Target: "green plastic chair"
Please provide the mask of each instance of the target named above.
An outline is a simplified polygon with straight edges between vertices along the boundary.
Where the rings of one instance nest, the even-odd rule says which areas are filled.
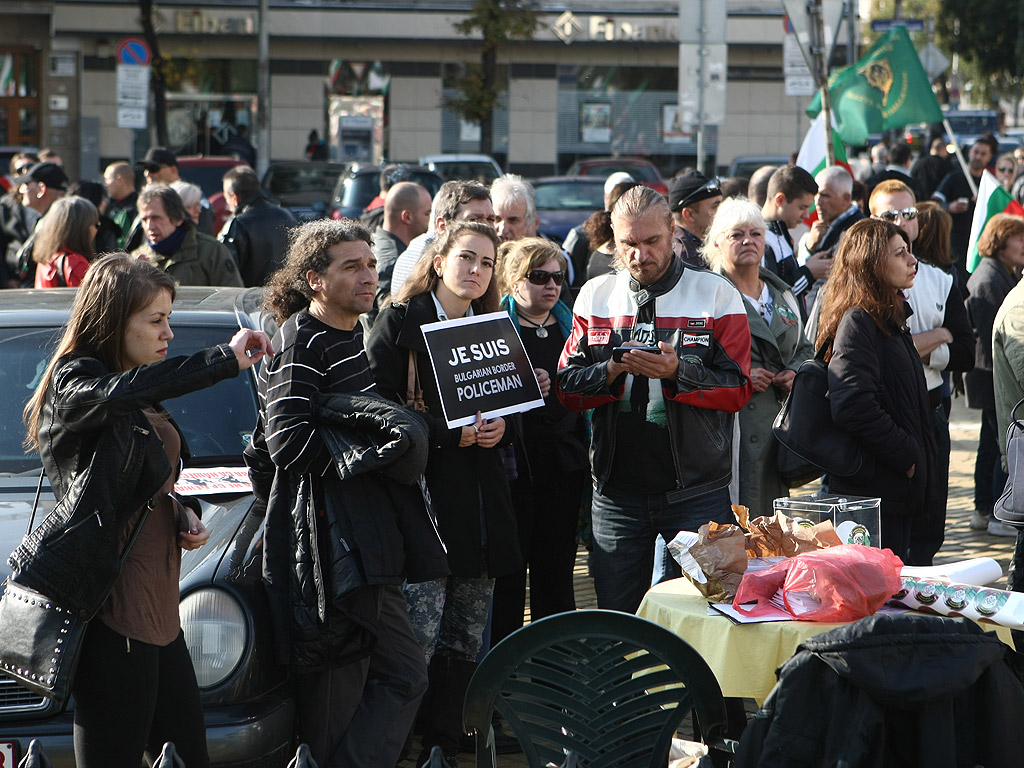
[[[721,738],[727,718],[722,691],[710,667],[684,639],[651,622],[629,614],[602,610],[580,610],[537,620],[507,637],[486,655],[471,678],[464,704],[463,720],[466,731],[475,734],[477,768],[496,766],[491,720],[493,709],[498,711],[523,748],[528,765],[542,767],[549,764],[593,768],[666,767],[673,735],[686,715],[694,711],[706,745],[716,752],[733,753],[737,743]]]

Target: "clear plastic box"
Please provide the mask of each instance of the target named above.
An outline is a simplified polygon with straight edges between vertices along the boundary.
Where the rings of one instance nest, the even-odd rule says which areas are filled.
[[[777,498],[773,503],[773,509],[797,520],[806,520],[810,524],[816,524],[830,519],[843,544],[859,544],[876,547],[880,547],[880,498],[833,495],[815,495]]]

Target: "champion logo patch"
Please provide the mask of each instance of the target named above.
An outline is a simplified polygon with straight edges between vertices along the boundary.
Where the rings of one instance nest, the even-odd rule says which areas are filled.
[[[691,334],[683,334],[682,346],[694,346],[698,345],[709,346],[709,337],[705,335]]]
[[[610,342],[611,330],[609,329],[589,329],[587,333],[588,345],[592,346],[605,345]]]

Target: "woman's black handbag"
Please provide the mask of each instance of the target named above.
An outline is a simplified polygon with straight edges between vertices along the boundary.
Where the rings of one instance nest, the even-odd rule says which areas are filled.
[[[90,615],[80,610],[74,610],[36,591],[18,584],[12,575],[6,582],[4,593],[0,599],[0,671],[21,685],[61,704],[68,698]],[[121,566],[126,559],[149,513],[149,506],[145,505],[121,555]],[[32,532],[43,480],[41,472],[28,528]]]
[[[824,357],[832,340],[827,340],[811,359],[804,362],[797,371],[790,393],[773,424],[773,433],[780,444],[777,456],[777,468],[782,478],[793,487],[802,485],[824,474],[846,477],[858,474],[863,464],[863,454],[855,437],[833,423],[828,395],[828,367]]]

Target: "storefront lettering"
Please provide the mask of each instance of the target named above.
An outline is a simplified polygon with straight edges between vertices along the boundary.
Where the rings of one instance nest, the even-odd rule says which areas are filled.
[[[175,19],[175,32],[185,34],[255,35],[257,31],[257,27],[255,14],[248,14],[228,16],[198,9],[177,11]]]
[[[598,16],[588,16],[586,28],[586,39],[593,42],[678,42],[678,29],[676,23],[651,23],[622,21],[612,17]],[[584,28],[579,19],[569,11],[565,11],[552,25],[552,30],[559,39],[568,44],[580,39],[580,33]]]

